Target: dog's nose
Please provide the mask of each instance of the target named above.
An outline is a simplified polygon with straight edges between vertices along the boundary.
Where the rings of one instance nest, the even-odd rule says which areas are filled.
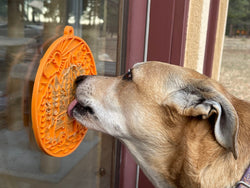
[[[80,76],[78,76],[75,81],[75,84],[78,85],[85,80],[88,76],[84,75]]]

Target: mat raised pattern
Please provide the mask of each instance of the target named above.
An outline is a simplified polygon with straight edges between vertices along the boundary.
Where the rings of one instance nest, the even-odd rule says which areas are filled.
[[[56,40],[49,48],[41,60],[36,76],[33,89],[32,102],[32,125],[36,140],[41,149],[49,155],[57,157],[63,157],[68,155],[76,149],[83,139],[87,131],[87,128],[83,126],[67,115],[67,108],[69,104],[74,98],[74,82],[77,76],[82,75],[96,75],[96,69],[93,56],[86,42],[80,38],[74,35],[74,29],[70,26],[66,26],[64,30],[64,35]]]

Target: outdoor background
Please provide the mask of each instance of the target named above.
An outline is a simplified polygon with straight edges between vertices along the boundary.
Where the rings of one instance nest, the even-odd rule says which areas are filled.
[[[228,90],[230,92],[237,97],[250,101],[250,0],[230,0],[229,3],[228,18],[227,22],[226,35],[224,43],[224,47],[222,59],[222,63],[220,77],[220,81]]]

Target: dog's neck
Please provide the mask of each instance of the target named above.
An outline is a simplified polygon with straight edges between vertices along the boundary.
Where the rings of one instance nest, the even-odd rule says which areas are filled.
[[[245,170],[248,166],[250,161],[250,149],[249,145],[250,141],[250,104],[245,102],[237,101],[236,109],[238,113],[240,121],[239,123],[238,146],[239,157],[236,161],[231,152],[227,151],[215,142],[208,124],[208,122],[191,122],[190,125],[186,125],[187,129],[179,132],[185,132],[185,134],[190,136],[180,136],[181,140],[178,140],[178,145],[175,150],[171,149],[172,153],[168,153],[168,148],[153,146],[148,146],[148,144],[142,143],[136,141],[124,140],[124,142],[127,146],[139,165],[156,187],[171,187],[170,184],[174,187],[195,187],[228,187],[233,186],[236,182],[240,180]],[[169,154],[168,161],[163,157]],[[168,178],[169,182],[163,180]],[[198,131],[199,135],[195,135]]]
[[[164,180],[164,176],[153,167],[152,169],[152,164],[148,161],[150,161],[150,155],[148,155],[148,151],[144,149],[146,149],[147,148],[142,147],[142,145],[138,143],[138,145],[133,143],[135,143],[135,141],[127,140],[122,140],[123,142],[128,148],[131,153],[134,157],[136,161],[136,162],[140,167],[149,179],[154,185],[155,187],[160,188],[173,188]],[[143,151],[144,150],[144,153]]]
[[[240,100],[236,98],[232,97],[231,101],[233,105],[236,110],[239,117],[239,127],[237,140],[238,146],[238,158],[239,159],[235,160],[231,152],[226,151],[220,147],[214,147],[214,153],[215,154],[211,153],[211,162],[207,161],[207,165],[201,168],[199,176],[200,180],[197,182],[201,182],[201,187],[230,187],[234,186],[236,182],[240,180],[244,173],[250,162],[250,149],[249,145],[250,141],[250,102]],[[206,148],[205,151],[209,151],[209,150],[213,148]],[[208,152],[204,155],[210,156]],[[195,165],[195,160],[191,162]],[[203,148],[207,147],[204,143]],[[201,154],[198,155],[202,156]]]

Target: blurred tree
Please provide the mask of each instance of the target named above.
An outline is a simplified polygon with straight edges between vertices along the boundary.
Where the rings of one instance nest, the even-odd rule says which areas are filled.
[[[119,16],[118,18],[119,2],[116,0],[109,0],[107,4],[108,9],[107,20],[107,31],[111,33],[113,36],[113,33],[117,33],[118,29],[118,22]]]
[[[12,38],[20,38],[24,37],[24,0],[17,0],[13,1],[9,0],[8,3],[8,36]]]
[[[7,18],[7,0],[0,0],[0,17],[2,17]],[[1,22],[1,18],[0,20]]]
[[[51,0],[45,0],[44,3],[44,7],[46,7],[46,12],[45,10],[44,16],[50,19],[50,22],[58,22],[62,24],[65,22],[65,14],[66,4],[65,0],[62,1],[58,0],[49,1]]]
[[[235,34],[236,30],[238,30],[249,29],[250,21],[250,0],[230,0],[229,3],[228,13],[227,28],[227,34],[229,34],[231,36]]]

